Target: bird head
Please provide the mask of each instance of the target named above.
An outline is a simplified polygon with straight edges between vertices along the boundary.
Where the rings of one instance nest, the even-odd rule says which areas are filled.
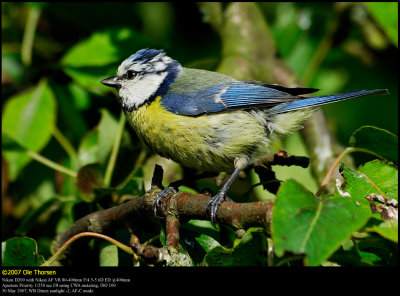
[[[123,61],[118,68],[117,76],[102,80],[101,83],[107,86],[112,87],[117,89],[122,107],[125,112],[130,112],[138,108],[147,102],[154,100],[157,96],[162,95],[166,92],[182,71],[181,65],[176,61],[165,55],[165,51],[152,49],[141,49]]]

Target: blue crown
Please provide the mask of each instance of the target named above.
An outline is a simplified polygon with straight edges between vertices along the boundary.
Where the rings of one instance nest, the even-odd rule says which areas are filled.
[[[142,49],[138,51],[129,57],[129,58],[131,62],[140,63],[146,63],[155,57],[160,54],[162,54],[161,57],[165,55],[164,51],[162,50],[158,50],[146,48],[147,49]]]

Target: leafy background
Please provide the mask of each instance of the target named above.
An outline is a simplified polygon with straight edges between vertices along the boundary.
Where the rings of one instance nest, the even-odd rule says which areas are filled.
[[[98,82],[102,79],[114,75],[118,64],[129,55],[144,47],[163,49],[184,66],[215,70],[221,57],[221,43],[219,37],[205,21],[198,5],[191,3],[96,3],[96,10],[91,3],[2,3],[2,242],[19,235],[36,239],[39,254],[45,258],[50,257],[50,244],[55,234],[67,228],[77,219],[95,210],[121,203],[124,199],[124,191],[138,196],[147,189],[154,163],[162,164],[166,171],[164,179],[165,184],[182,176],[182,170],[179,166],[151,154],[140,142],[129,126],[125,125],[113,91]],[[305,85],[321,89],[320,93],[325,94],[354,89],[388,88],[391,94],[348,101],[323,107],[330,128],[343,146],[359,145],[396,162],[398,125],[398,8],[397,3],[284,3],[256,3],[269,25],[280,55]],[[195,263],[211,264],[235,264],[237,257],[244,264],[265,264],[269,259],[279,265],[303,263],[315,265],[333,261],[342,265],[394,265],[397,239],[392,230],[385,236],[376,216],[374,224],[369,220],[370,214],[362,213],[365,217],[356,227],[367,226],[382,233],[374,238],[379,241],[372,246],[368,240],[359,245],[347,239],[352,231],[334,241],[341,241],[341,248],[333,241],[319,248],[329,248],[318,255],[306,241],[300,250],[279,241],[285,234],[278,218],[273,227],[278,258],[272,260],[265,257],[247,258],[244,250],[251,249],[267,253],[266,234],[258,229],[250,229],[240,241],[236,241],[231,230],[221,228],[222,235],[206,222],[194,221],[183,229],[202,246],[202,251],[191,257]],[[318,185],[308,169],[276,168],[278,179],[288,180],[279,193],[299,189],[307,196],[318,189]],[[251,176],[234,184],[229,196],[235,200],[243,200],[243,192],[253,201],[271,197],[260,189],[250,191],[251,184],[259,181]],[[283,148],[293,155],[308,155],[299,134],[295,133],[284,140]],[[90,247],[99,249],[99,256],[86,257],[93,264],[113,264],[104,246],[97,242]],[[126,185],[114,201],[100,185],[111,186]],[[274,211],[289,212],[293,203],[282,198]],[[317,209],[337,203],[348,203],[328,197],[316,204]],[[374,158],[365,154],[355,153],[356,167]],[[354,131],[365,124],[385,129],[383,137],[377,129],[363,130],[353,136]],[[117,155],[113,152],[115,131],[121,131],[120,149]],[[197,183],[199,189],[206,187],[218,190],[211,180]],[[309,254],[306,261],[298,260],[297,252]],[[375,131],[382,140],[372,147]],[[397,184],[397,171],[388,178]],[[381,253],[368,252],[372,248],[385,250]],[[17,244],[33,245],[30,239]],[[127,240],[126,234],[119,234],[121,241]],[[365,132],[373,135],[368,139],[361,134]],[[110,166],[110,156],[115,158],[115,164]]]

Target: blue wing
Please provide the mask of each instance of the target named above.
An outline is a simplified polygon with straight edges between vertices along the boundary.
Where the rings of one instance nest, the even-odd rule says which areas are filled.
[[[176,114],[192,116],[215,113],[238,109],[266,109],[270,110],[271,114],[278,113],[282,113],[319,105],[360,96],[381,93],[382,90],[368,91],[355,91],[343,94],[338,94],[330,96],[326,96],[306,98],[299,95],[317,91],[317,89],[309,88],[289,88],[274,84],[270,84],[253,81],[236,81],[233,82],[218,84],[199,91],[194,94],[189,94],[181,95],[176,92],[166,94],[162,97],[161,102],[164,107],[171,112]]]
[[[303,98],[296,95],[303,94],[316,91],[318,89],[306,88],[288,88],[274,84],[268,84],[255,81],[244,81],[240,82],[232,82],[215,85],[199,91],[194,94],[185,94],[183,95],[177,94],[176,90],[172,93],[168,93],[163,96],[161,102],[164,107],[171,112],[176,114],[194,116],[205,114],[216,113],[236,109],[267,108],[271,108],[279,104],[290,102]]]
[[[287,103],[283,103],[274,107],[270,111],[269,109],[270,114],[275,114],[284,113],[301,109],[310,107],[314,107],[326,104],[331,103],[363,96],[383,94],[389,94],[389,91],[386,89],[377,89],[373,90],[356,90],[338,94],[308,98],[303,98],[303,99]]]

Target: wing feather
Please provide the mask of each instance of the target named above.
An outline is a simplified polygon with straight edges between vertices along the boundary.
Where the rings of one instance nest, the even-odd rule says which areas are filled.
[[[162,97],[161,101],[164,107],[171,112],[182,115],[195,116],[229,111],[232,110],[265,109],[271,114],[278,114],[297,110],[310,107],[314,107],[326,104],[358,97],[372,95],[385,94],[389,93],[387,89],[365,90],[356,90],[344,93],[307,98],[299,95],[316,91],[316,89],[302,88],[287,88],[282,86],[252,81],[235,81],[214,85],[201,90],[193,94],[180,95],[176,93],[168,93]]]
[[[193,116],[228,111],[231,109],[246,109],[261,108],[268,109],[283,103],[291,102],[305,98],[291,93],[304,93],[311,92],[311,89],[305,89],[303,88],[292,91],[293,89],[275,85],[271,87],[271,84],[237,81],[219,84],[201,90],[194,94],[187,94],[181,95],[177,94],[176,90],[172,93],[168,93],[162,97],[161,101],[164,107],[171,112],[177,114]]]

